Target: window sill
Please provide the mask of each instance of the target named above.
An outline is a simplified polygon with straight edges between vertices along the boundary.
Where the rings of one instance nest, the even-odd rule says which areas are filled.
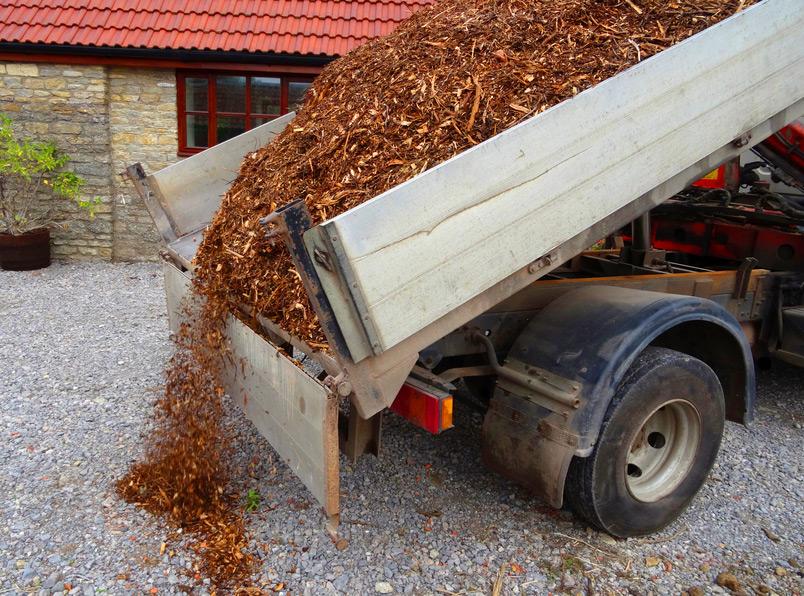
[[[189,157],[197,154],[205,150],[207,148],[200,148],[198,149],[183,149],[177,151],[177,157]]]

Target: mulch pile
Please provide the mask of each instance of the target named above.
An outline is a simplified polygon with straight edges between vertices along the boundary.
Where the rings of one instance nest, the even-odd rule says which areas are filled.
[[[341,213],[662,50],[749,5],[752,0],[442,0],[412,16],[390,36],[370,42],[325,68],[309,91],[302,109],[288,128],[269,145],[248,155],[205,236],[195,261],[195,294],[205,299],[203,309],[178,333],[176,354],[168,367],[166,391],[158,403],[145,454],[117,484],[121,496],[196,533],[202,571],[222,587],[245,585],[256,560],[248,553],[242,511],[228,492],[227,447],[232,442],[223,426],[221,365],[228,352],[222,334],[226,312],[245,303],[320,350],[327,344],[285,247],[269,243],[258,220],[292,200],[304,199],[316,224]]]
[[[748,0],[443,0],[413,15],[391,35],[368,43],[326,67],[309,90],[304,105],[290,126],[269,145],[246,157],[196,256],[196,272],[207,294],[235,304],[244,303],[318,349],[326,347],[326,341],[285,248],[266,241],[258,220],[292,200],[304,199],[316,224],[339,214],[611,76],[730,15],[752,2]]]
[[[167,367],[164,392],[155,403],[153,418],[145,436],[146,452],[116,484],[117,492],[123,499],[157,515],[163,515],[175,526],[194,534],[193,547],[199,558],[195,570],[199,577],[210,577],[221,589],[247,585],[256,561],[248,551],[248,540],[241,506],[236,496],[228,491],[231,468],[230,463],[232,433],[224,424],[223,365],[231,355],[222,330],[223,313],[215,311],[214,303],[195,300],[185,305],[184,316],[186,321],[174,337],[175,351]]]

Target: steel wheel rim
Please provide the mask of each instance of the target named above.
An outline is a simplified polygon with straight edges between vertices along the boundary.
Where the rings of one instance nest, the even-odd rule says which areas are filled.
[[[644,419],[638,431],[632,438],[627,455],[625,475],[628,490],[635,499],[644,502],[655,502],[673,492],[686,477],[693,465],[700,441],[702,429],[701,418],[696,408],[687,400],[671,400],[659,406]]]

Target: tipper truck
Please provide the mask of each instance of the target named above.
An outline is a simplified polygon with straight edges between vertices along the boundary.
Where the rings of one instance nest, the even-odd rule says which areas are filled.
[[[804,112],[804,11],[800,0],[765,0],[332,219],[314,226],[303,202],[289,203],[263,222],[286,244],[330,347],[319,351],[255,312],[230,317],[226,329],[235,358],[228,375],[228,392],[323,507],[332,533],[338,532],[340,451],[352,458],[379,451],[383,411],[390,409],[435,434],[454,425],[453,408],[468,402],[483,409],[482,452],[485,463],[557,508],[567,503],[585,520],[616,537],[654,532],[678,517],[704,482],[717,454],[726,420],[750,424],[755,400],[755,358],[775,354],[800,365],[804,360],[802,273],[760,269],[750,258],[732,267],[709,268],[677,261],[652,245],[649,212],[702,177],[797,120]],[[293,120],[291,113],[150,175],[137,163],[127,169],[164,239],[164,274],[171,324],[176,330],[193,273],[193,256],[244,155],[265,145]],[[585,250],[631,224],[629,245],[595,252]],[[241,321],[257,319],[257,329]]]

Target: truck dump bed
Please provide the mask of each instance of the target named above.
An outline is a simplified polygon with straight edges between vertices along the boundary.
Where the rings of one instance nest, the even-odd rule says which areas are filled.
[[[608,230],[594,231],[586,246],[719,165],[717,152],[770,118],[785,119],[800,113],[804,85],[802,11],[800,2],[771,0],[746,10],[458,156],[320,226],[319,241],[331,248],[337,276],[346,281],[351,295],[334,299],[354,304],[365,337],[347,337],[354,355],[384,352],[578,235],[587,234],[602,221],[609,221]],[[607,218],[627,207],[627,217]],[[649,202],[638,200],[649,192],[655,197]],[[746,143],[763,140],[755,134]]]
[[[333,405],[340,391],[365,419],[390,405],[423,349],[531,283],[603,237],[646,212],[719,165],[804,114],[804,15],[800,0],[765,0],[459,155],[333,219],[306,230],[302,205],[293,205],[279,213],[288,245],[331,345],[331,354],[319,353],[265,321],[266,334],[277,344],[288,343],[313,355],[330,375],[329,389],[311,377],[272,344],[238,323],[229,327],[234,344],[253,369],[231,387],[250,416],[332,516],[337,514],[337,419]],[[267,143],[294,117],[289,114],[149,176],[137,165],[128,169],[168,246],[168,295],[174,311],[184,292],[199,240],[245,154]]]

